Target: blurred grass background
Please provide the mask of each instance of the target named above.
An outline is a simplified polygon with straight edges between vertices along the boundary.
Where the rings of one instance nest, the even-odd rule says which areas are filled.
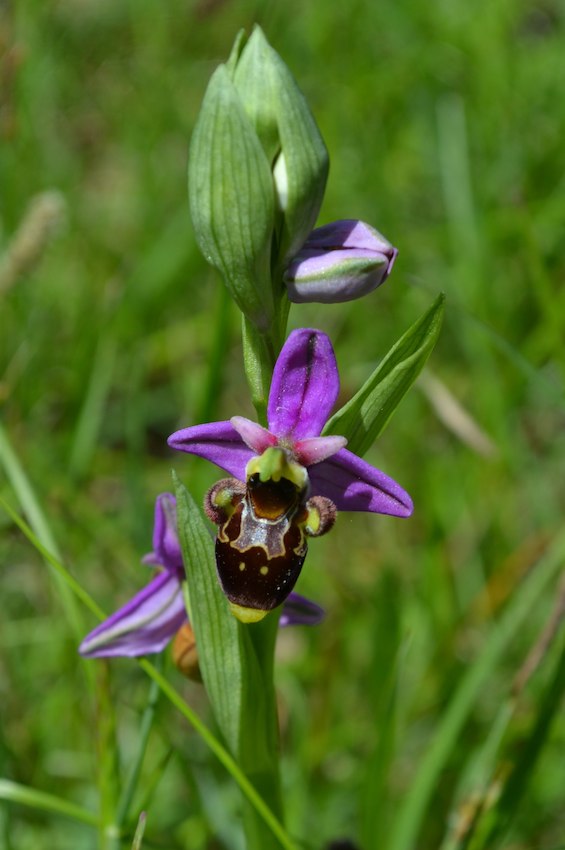
[[[188,142],[209,75],[228,54],[237,30],[259,22],[304,89],[331,153],[331,173],[320,222],[356,216],[376,225],[401,251],[387,286],[359,303],[292,308],[291,325],[321,327],[334,339],[345,400],[441,289],[448,296],[445,326],[425,379],[411,393],[368,458],[407,487],[417,507],[411,521],[346,515],[329,537],[313,543],[299,588],[329,609],[322,627],[280,635],[278,676],[289,830],[312,848],[346,835],[366,850],[539,849],[563,848],[564,727],[554,722],[563,690],[562,636],[542,632],[557,619],[559,588],[555,569],[529,606],[529,586],[546,557],[561,562],[565,471],[562,339],[565,331],[564,8],[557,0],[322,2],[91,0],[20,0],[0,5],[0,400],[4,435],[30,480],[54,541],[72,573],[109,612],[130,597],[146,580],[138,558],[150,549],[154,496],[169,488],[173,464],[197,498],[218,476],[210,467],[168,452],[165,439],[176,427],[238,413],[252,415],[242,377],[238,317],[196,248],[188,213],[185,178]],[[101,716],[54,578],[5,513],[1,513],[0,776],[96,809]],[[237,848],[237,792],[172,707],[160,701],[125,846],[129,848],[138,811],[148,808],[147,848]],[[90,827],[28,807],[0,803],[0,845],[8,850],[47,847],[70,850],[102,846]],[[134,760],[149,685],[135,663],[116,661],[98,689],[114,701],[124,773]],[[170,677],[205,717],[208,709],[200,686],[184,682],[167,660]],[[473,684],[458,721],[453,712],[473,665],[485,657],[489,663]],[[20,508],[13,474],[0,473],[0,496]],[[541,652],[526,683],[523,664],[536,643]],[[499,651],[496,642],[500,622],[514,623]],[[517,598],[527,614],[513,614]],[[84,614],[83,632],[95,624]]]

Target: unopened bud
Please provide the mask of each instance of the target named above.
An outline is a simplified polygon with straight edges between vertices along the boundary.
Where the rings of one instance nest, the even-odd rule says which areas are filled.
[[[172,645],[172,656],[174,664],[184,676],[194,681],[202,682],[195,636],[192,628],[187,621],[181,627],[175,636]]]
[[[301,303],[309,302],[336,303],[356,299],[368,294],[384,282],[390,273],[398,252],[385,237],[369,225],[357,220],[340,220],[314,230],[286,269],[284,276],[290,301]]]

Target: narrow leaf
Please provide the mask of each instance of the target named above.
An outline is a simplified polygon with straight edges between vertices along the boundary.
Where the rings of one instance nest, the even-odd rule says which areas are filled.
[[[22,464],[11,445],[7,434],[0,424],[0,464],[9,480],[21,506],[37,539],[41,542],[42,546],[56,557],[60,559],[60,552],[53,533],[46,517],[41,508],[31,483]],[[56,585],[65,613],[72,628],[75,637],[80,638],[83,631],[82,619],[73,596],[63,582],[56,576]],[[13,512],[9,510],[10,515],[15,519]],[[48,556],[47,561],[51,563]]]
[[[50,812],[54,814],[61,815],[94,827],[98,826],[98,816],[81,807],[55,795],[24,786],[6,779],[0,779],[0,799],[39,810]]]
[[[528,576],[516,590],[499,622],[493,625],[483,650],[470,667],[455,690],[448,706],[430,740],[430,744],[422,758],[396,816],[395,828],[387,842],[387,850],[409,850],[417,846],[420,827],[436,785],[455,746],[478,696],[488,685],[489,678],[495,675],[496,668],[507,648],[531,613],[550,583],[559,573],[565,553],[565,534],[561,534],[547,553],[536,565]]]
[[[535,771],[545,744],[552,729],[552,725],[560,711],[565,690],[565,648],[562,648],[552,676],[549,680],[538,704],[538,712],[530,732],[524,740],[520,742],[519,755],[506,781],[503,791],[489,820],[490,828],[476,846],[484,850],[498,846],[504,846],[504,838],[521,809],[521,803],[535,775]]]
[[[237,755],[239,747],[242,683],[242,661],[237,622],[229,611],[226,599],[219,585],[216,574],[214,542],[200,510],[185,487],[174,474],[176,493],[179,534],[187,576],[191,623],[195,633],[202,676],[217,722],[232,752]]]
[[[141,850],[142,842],[146,824],[146,813],[142,811],[139,817],[138,824],[136,829],[132,846],[132,850]]]
[[[277,712],[273,678],[273,660],[278,618],[272,613],[263,622],[250,626],[239,623],[231,613],[217,578],[214,546],[208,528],[200,510],[185,487],[175,478],[179,534],[187,575],[190,619],[195,632],[201,673],[218,724],[242,771],[259,792],[272,813],[280,818],[282,810],[279,781]],[[252,807],[245,810],[246,831],[249,838],[251,829],[256,839],[254,846],[260,846],[266,850],[272,846],[275,834],[272,826],[252,800]]]
[[[398,340],[355,396],[331,417],[324,430],[324,434],[338,434],[348,438],[348,449],[362,456],[384,429],[396,408],[421,371],[436,343],[442,323],[444,308],[444,295],[440,294],[426,313]]]

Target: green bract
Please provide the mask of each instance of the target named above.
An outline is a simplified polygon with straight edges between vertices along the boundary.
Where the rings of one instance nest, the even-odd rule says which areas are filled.
[[[314,225],[320,208],[328,171],[328,153],[308,106],[287,67],[266,40],[257,26],[248,42],[239,36],[228,62],[217,69],[210,80],[192,138],[189,161],[189,188],[191,213],[198,243],[206,259],[220,271],[231,294],[243,314],[263,333],[269,333],[275,325],[276,312],[282,308],[280,280],[284,263],[299,249]]]
[[[433,349],[439,335],[443,317],[445,297],[441,293],[422,317],[397,341],[357,393],[331,417],[324,429],[323,434],[340,434],[348,438],[348,449],[363,455],[383,430],[403,397],[420,373]]]
[[[329,168],[329,156],[321,135],[306,101],[288,68],[269,44],[260,28],[256,26],[235,67],[234,82],[262,144],[275,176],[278,205],[282,213],[282,226],[279,234],[278,257],[283,263],[298,251],[315,224],[323,197]]]
[[[259,327],[266,330],[272,322],[274,314],[273,296],[270,281],[270,258],[275,202],[272,176],[268,161],[226,68],[223,64],[216,70],[209,83],[192,139],[189,160],[189,193],[191,214],[198,243],[206,259],[220,271],[233,298],[242,312]]]

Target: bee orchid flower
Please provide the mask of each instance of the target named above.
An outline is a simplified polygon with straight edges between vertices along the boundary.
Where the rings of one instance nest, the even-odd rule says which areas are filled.
[[[157,570],[155,577],[125,605],[94,629],[81,643],[78,651],[85,657],[134,657],[161,652],[175,636],[185,630],[188,622],[182,590],[182,583],[185,578],[181,548],[177,534],[176,515],[176,502],[173,495],[165,493],[156,498],[153,540],[153,551],[143,558],[143,562]],[[282,612],[279,625],[314,625],[320,622],[324,615],[320,606],[297,594],[290,594]]]
[[[315,329],[298,329],[290,334],[276,362],[269,395],[266,428],[244,417],[235,416],[230,420],[193,426],[177,431],[167,441],[172,448],[204,457],[235,477],[218,482],[209,493],[206,502],[207,513],[220,527],[216,545],[216,560],[220,581],[236,615],[246,623],[258,620],[287,597],[297,579],[306,554],[306,536],[317,536],[331,528],[337,510],[362,511],[407,517],[414,509],[409,495],[391,478],[345,448],[346,438],[338,436],[320,436],[339,393],[339,377],[333,348],[327,335]]]

